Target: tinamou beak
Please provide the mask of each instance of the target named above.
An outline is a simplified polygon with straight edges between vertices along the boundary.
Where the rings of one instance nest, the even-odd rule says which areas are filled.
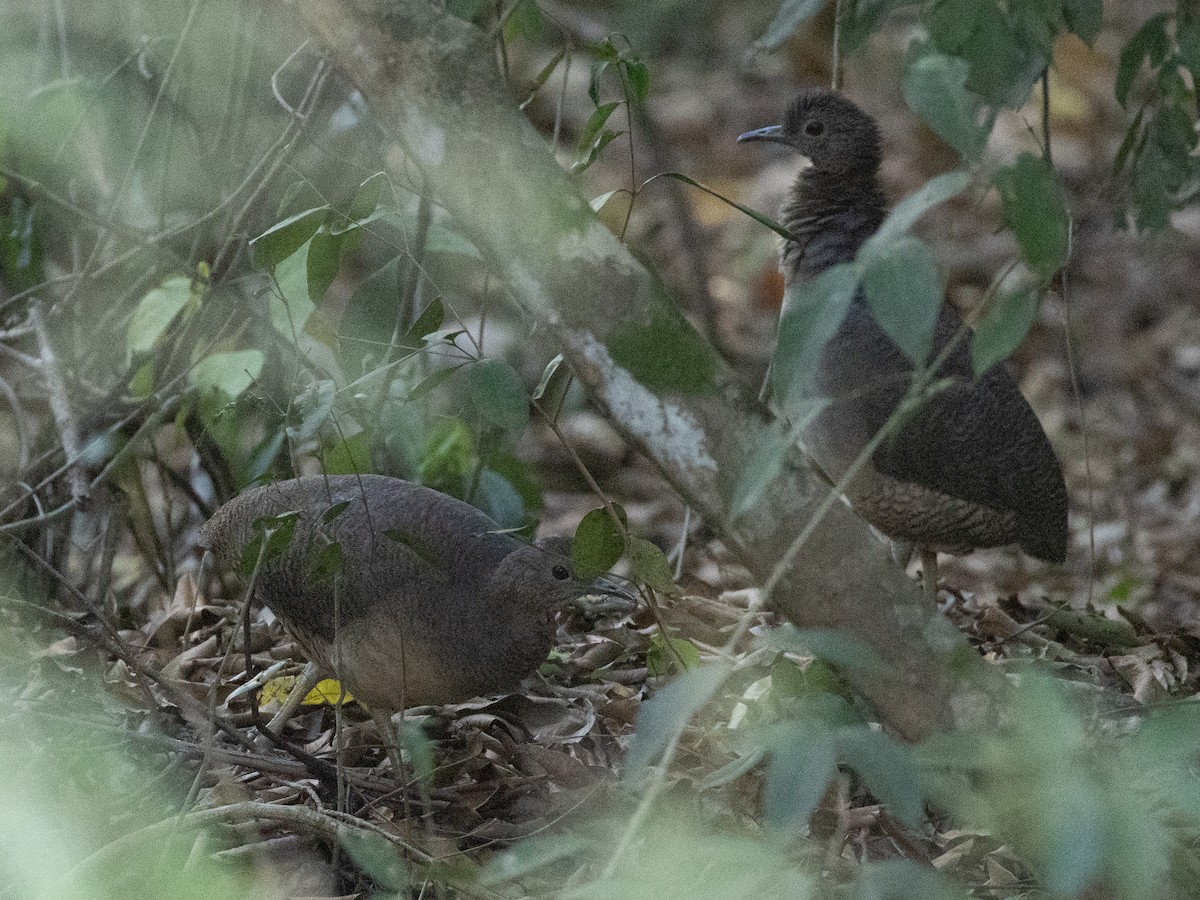
[[[779,125],[770,125],[741,134],[737,139],[737,142],[765,141],[769,142],[786,143],[783,126]]]
[[[601,576],[594,580],[588,593],[576,599],[572,604],[582,612],[588,619],[597,619],[617,615],[624,615],[633,611],[637,604],[637,596],[631,589],[611,576]]]

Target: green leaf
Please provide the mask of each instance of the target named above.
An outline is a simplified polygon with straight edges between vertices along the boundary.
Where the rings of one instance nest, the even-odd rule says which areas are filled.
[[[480,481],[488,481],[493,474],[507,486],[516,491],[522,510],[523,524],[527,524],[540,513],[544,506],[544,501],[538,471],[533,463],[527,461],[508,451],[494,447],[489,447],[486,453],[487,463]]]
[[[506,41],[510,42],[519,36],[534,42],[538,41],[544,30],[545,22],[540,8],[534,0],[518,0],[504,21],[503,34]]]
[[[677,592],[671,565],[662,550],[650,541],[631,535],[629,542],[630,565],[633,578],[648,585],[656,591],[669,594]]]
[[[656,632],[653,637],[646,657],[648,674],[655,676],[662,676],[679,670],[679,661],[682,660],[684,671],[689,671],[700,665],[700,650],[689,640],[678,638],[665,638],[661,632]]]
[[[862,275],[862,287],[876,321],[917,368],[926,364],[932,342],[933,331],[942,302],[942,289],[935,258],[929,247],[916,238],[907,237],[891,242],[883,252],[869,255]]]
[[[755,747],[734,759],[717,770],[706,776],[696,783],[696,789],[702,791],[724,786],[733,782],[759,764],[767,753],[762,747]]]
[[[1114,158],[1113,169],[1114,174],[1121,174],[1125,169],[1126,164],[1132,152],[1135,161],[1140,152],[1140,148],[1136,153],[1134,148],[1139,148],[1145,139],[1147,132],[1142,127],[1148,108],[1147,106],[1142,106],[1138,110],[1133,120],[1127,129],[1122,141]]]
[[[968,62],[969,69],[966,87],[989,105],[1019,107],[1026,101],[1033,85],[1048,65],[1053,31],[1043,12],[1021,11],[1019,3],[1009,3],[1008,15],[992,0],[972,2],[973,26],[965,43],[956,51],[948,51]],[[933,34],[934,42],[938,44],[938,37]]]
[[[622,62],[629,84],[631,93],[631,99],[635,102],[641,103],[645,101],[650,91],[650,76],[648,66],[640,59],[629,59]]]
[[[541,409],[547,415],[555,417],[561,409],[574,374],[569,365],[563,365],[564,357],[560,352],[547,365],[532,395],[532,399],[538,402]]]
[[[599,213],[613,196],[621,191],[617,189],[601,194],[589,201],[589,205],[593,212]]]
[[[975,328],[971,338],[971,355],[975,374],[979,376],[1012,353],[1025,337],[1036,316],[1038,303],[1038,291],[1030,286],[1001,294]]]
[[[991,116],[981,122],[982,107],[978,97],[966,89],[966,84],[969,68],[965,59],[929,51],[910,55],[903,78],[903,90],[906,103],[941,137],[965,158],[973,162],[979,158],[986,143],[991,124]]]
[[[355,381],[375,368],[384,355],[396,325],[396,309],[400,260],[393,256],[386,264],[360,280],[349,299],[337,327],[338,339],[338,358],[345,373],[347,382]]]
[[[519,109],[523,111],[531,103],[538,91],[543,86],[565,57],[566,53],[566,47],[558,49],[545,66],[541,69],[531,85],[526,100],[520,104]]]
[[[336,235],[323,225],[311,238],[306,259],[306,271],[308,296],[315,303],[320,303],[329,287],[335,279],[340,268],[348,232]]]
[[[402,719],[398,729],[400,746],[407,756],[418,780],[427,784],[431,782],[435,769],[435,762],[432,744],[420,722]]]
[[[736,482],[730,504],[730,520],[735,521],[755,506],[767,488],[782,471],[784,462],[795,443],[788,434],[778,429],[771,429],[747,460]]]
[[[819,628],[799,629],[789,623],[770,630],[767,637],[768,646],[778,650],[803,654],[812,654],[838,667],[857,670],[867,674],[881,675],[887,673],[890,668],[872,648],[850,633],[843,631]]]
[[[480,473],[477,488],[472,498],[473,504],[505,529],[518,529],[530,524],[525,515],[525,507],[521,496],[514,485],[504,476],[489,467],[484,467]]]
[[[363,431],[343,440],[340,438],[322,454],[322,471],[327,475],[350,474],[364,474],[371,471],[370,458],[372,441],[369,432]]]
[[[759,223],[770,229],[786,241],[795,238],[784,226],[764,215],[723,195],[702,183],[684,174],[671,171],[656,174],[642,183],[641,188],[644,188],[656,179],[662,177],[671,178],[682,182],[699,189],[743,213]]]
[[[599,93],[600,81],[611,62],[616,61],[616,51],[606,39],[598,48],[607,46],[612,52],[611,60],[602,57],[591,66],[588,94],[593,104],[599,107]]]
[[[473,365],[469,375],[469,386],[473,404],[483,418],[495,426],[514,431],[521,431],[529,421],[529,397],[522,379],[513,367],[504,360],[488,359]]]
[[[303,414],[299,426],[288,426],[285,431],[293,441],[302,441],[312,436],[328,419],[332,411],[336,397],[336,385],[332,379],[324,379],[310,385],[294,402],[294,407]]]
[[[351,501],[345,500],[334,504],[327,509],[320,519],[321,525],[328,525],[333,522],[342,515],[351,504]]]
[[[625,133],[606,129],[595,139],[585,153],[580,156],[572,166],[571,171],[576,174],[584,171],[593,164],[605,147],[613,140]]]
[[[479,20],[484,12],[493,8],[492,4],[485,0],[448,0],[445,8],[448,13],[464,21],[483,26]]]
[[[1083,773],[1055,772],[1051,770],[1053,777],[1053,796],[1047,791],[1035,794],[1032,830],[1041,864],[1043,882],[1051,893],[1060,896],[1076,895],[1101,875],[1104,865],[1104,825],[1101,798],[1092,780]]]
[[[376,882],[380,888],[398,895],[408,893],[410,882],[407,866],[399,850],[381,835],[360,828],[340,827],[337,832],[338,840],[360,870]]]
[[[1159,896],[1161,886],[1167,883],[1170,870],[1169,853],[1173,850],[1174,842],[1161,808],[1155,809],[1154,801],[1139,803],[1132,798],[1117,794],[1102,798],[1107,801],[1102,816],[1105,832],[1105,869],[1115,897],[1131,900]],[[1176,809],[1195,822],[1195,797],[1187,797],[1186,784],[1195,778],[1189,773],[1176,780],[1170,793]]]
[[[952,55],[961,55],[963,49],[977,25],[977,11],[983,4],[976,0],[937,0],[929,11],[928,26],[931,38],[938,49]]]
[[[479,883],[485,887],[494,887],[523,878],[540,869],[569,857],[578,857],[586,853],[592,846],[590,839],[571,830],[551,835],[531,837],[495,854],[488,860]]]
[[[355,193],[346,216],[348,221],[331,227],[331,231],[334,235],[360,226],[375,213],[384,189],[390,184],[387,174],[381,171],[370,176],[361,183]]]
[[[859,726],[840,729],[836,734],[839,757],[859,774],[872,794],[887,807],[890,814],[903,824],[913,828],[918,828],[924,817],[923,799],[918,787],[920,780],[913,751],[886,733]]]
[[[713,390],[716,367],[713,350],[665,296],[649,303],[649,320],[633,317],[624,321],[609,333],[606,346],[613,361],[626,370],[639,382],[652,390],[677,391],[683,394],[704,394]]]
[[[819,11],[826,0],[782,0],[774,18],[765,31],[753,44],[751,52],[772,52],[794,34],[799,27]]]
[[[728,663],[720,662],[686,671],[641,704],[635,721],[635,732],[625,758],[625,780],[636,781],[645,774],[645,769],[660,756],[677,732],[683,729],[699,709],[710,700],[721,686],[729,672]]]
[[[295,511],[289,511],[278,515],[261,517],[252,521],[252,528],[257,535],[243,549],[240,561],[241,574],[249,575],[253,572],[261,553],[264,565],[285,553],[290,546],[295,534],[299,513]],[[265,550],[261,549],[265,540]]]
[[[882,19],[895,8],[912,2],[912,0],[859,0],[849,5],[844,14],[841,35],[841,48],[844,53],[849,53],[860,47],[877,27]]]
[[[764,817],[768,826],[789,831],[799,830],[806,825],[836,771],[834,736],[820,723],[786,723],[775,728],[767,745],[771,755],[763,788],[764,800]]]
[[[1180,63],[1192,74],[1192,84],[1200,84],[1200,18],[1190,17],[1176,22],[1176,39]]]
[[[595,144],[606,122],[616,108],[621,105],[619,101],[609,101],[596,106],[580,133],[578,144],[578,156],[581,160],[586,157]]]
[[[1182,774],[1192,768],[1196,754],[1200,751],[1200,704],[1193,700],[1150,713],[1135,732],[1127,738],[1122,749],[1135,767],[1144,770],[1151,767]]]
[[[1174,185],[1188,178],[1192,162],[1190,155],[1199,140],[1193,118],[1194,114],[1189,107],[1188,93],[1177,70],[1172,70],[1171,84],[1177,93],[1172,102],[1165,102],[1158,110],[1150,130],[1150,135],[1161,150],[1168,167],[1168,176]],[[1163,88],[1164,100],[1169,96]]]
[[[1069,30],[1089,45],[1094,41],[1102,26],[1103,0],[1063,0],[1063,15]]]
[[[257,483],[267,472],[277,457],[286,437],[282,428],[270,432],[255,446],[247,459],[239,481],[241,486]],[[235,434],[222,437],[221,450],[233,458],[241,449],[241,434]]]
[[[401,344],[407,347],[416,348],[421,346],[424,338],[441,328],[444,321],[444,306],[440,295],[429,303],[403,337]]]
[[[199,361],[189,372],[189,381],[194,389],[202,394],[212,391],[219,391],[231,399],[238,397],[248,389],[260,375],[265,360],[262,351],[251,349],[239,351],[214,353]]]
[[[312,243],[311,239],[302,244],[296,251],[274,266],[275,283],[270,300],[272,325],[288,341],[299,340],[305,325],[315,308],[314,302],[309,292],[308,255]]]
[[[625,551],[625,536],[605,509],[601,507],[588,512],[579,523],[572,542],[571,555],[572,568],[579,579],[589,581],[608,571],[618,561]],[[623,519],[623,511],[617,505],[618,513]]]
[[[867,864],[861,868],[852,900],[900,900],[904,898],[920,898],[924,900],[967,900],[967,894],[939,872],[907,859],[896,859]]]
[[[1065,261],[1068,253],[1070,224],[1063,191],[1053,169],[1041,158],[1026,153],[1019,155],[1013,166],[998,171],[993,179],[1002,197],[1006,223],[1014,233],[1026,262],[1043,279],[1048,279]]]
[[[774,393],[785,404],[801,398],[808,392],[823,348],[839,327],[854,297],[858,285],[859,271],[853,264],[839,264],[812,278],[794,282],[788,287],[784,301],[771,373]]]
[[[192,297],[192,280],[183,276],[175,276],[167,279],[147,293],[140,301],[134,313],[127,332],[127,359],[131,361],[139,354],[151,351],[159,339]]]
[[[1148,59],[1152,70],[1160,66],[1169,51],[1170,41],[1167,31],[1169,16],[1165,13],[1161,13],[1148,19],[1130,39],[1120,53],[1117,73],[1114,86],[1114,94],[1121,107],[1126,107],[1130,90],[1143,61]]]
[[[20,195],[14,192],[6,198],[9,208],[8,214],[0,215],[0,269],[4,274],[9,294],[31,288],[43,281],[44,272],[41,230],[37,225],[35,213],[38,208],[37,204],[27,204]],[[5,191],[6,180],[0,175],[0,195]],[[0,130],[0,153],[3,147],[3,134]]]
[[[343,571],[344,555],[340,544],[336,542],[330,542],[321,547],[311,558],[308,575],[310,583],[318,583],[331,580]]]
[[[464,364],[460,364],[435,371],[427,376],[410,391],[406,398],[406,402],[415,402],[423,398],[456,373]]]
[[[952,171],[937,176],[924,183],[920,188],[897,203],[876,232],[865,244],[862,252],[866,255],[886,249],[885,245],[901,239],[928,210],[960,194],[970,183],[970,175],[962,171]]]
[[[276,224],[248,243],[252,250],[255,264],[264,269],[273,269],[278,263],[292,255],[313,236],[324,221],[329,211],[329,206],[322,206],[300,212]]]
[[[478,248],[462,235],[438,222],[431,222],[425,237],[425,253],[450,253],[475,259],[481,259]],[[412,235],[415,227],[415,218],[406,211],[381,208],[372,215],[372,221],[377,220],[384,222],[408,235]]]
[[[616,62],[620,57],[620,52],[613,43],[611,37],[606,37],[591,48],[593,55],[599,60],[607,63]]]
[[[1161,148],[1155,143],[1147,143],[1136,162],[1133,177],[1134,204],[1136,211],[1136,226],[1142,230],[1157,230],[1169,227],[1172,205],[1170,188],[1165,175],[1168,165]]]
[[[153,392],[155,379],[155,365],[152,357],[148,357],[135,371],[129,380],[128,387],[130,393],[133,398],[139,400],[144,400],[149,398]]]

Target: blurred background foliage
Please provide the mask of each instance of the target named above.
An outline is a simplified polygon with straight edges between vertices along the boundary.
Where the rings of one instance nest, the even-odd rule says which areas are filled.
[[[284,5],[218,0],[109,4],[49,0],[0,8],[0,556],[5,566],[3,618],[14,634],[0,648],[5,705],[0,751],[5,830],[0,890],[13,896],[284,896],[287,877],[221,851],[262,838],[250,826],[216,839],[195,811],[246,799],[202,791],[161,731],[212,724],[117,652],[197,568],[196,527],[221,502],[254,482],[306,473],[385,472],[466,497],[507,527],[533,529],[543,513],[543,474],[529,449],[532,410],[553,416],[585,405],[545,339],[520,318],[482,257],[424,192],[419,170],[400,161],[365,99],[325,63]],[[1200,722],[1183,688],[1155,715],[1044,677],[1058,665],[1011,665],[1016,692],[1003,720],[908,748],[885,735],[841,684],[834,669],[873,662],[826,635],[773,635],[733,670],[661,635],[647,660],[651,676],[690,666],[639,709],[623,788],[567,819],[558,831],[457,865],[434,865],[355,825],[325,833],[361,890],[403,896],[430,880],[473,895],[894,897],[983,896],[1200,896],[1195,759]],[[997,152],[993,126],[1006,110],[1040,110],[1046,66],[1096,43],[1108,47],[1116,139],[1107,141],[1106,216],[1124,228],[1162,233],[1178,225],[1200,188],[1196,87],[1200,66],[1200,17],[1193,3],[1108,3],[1091,0],[753,0],[731,3],[449,0],[447,10],[493,36],[498,77],[588,193],[601,220],[658,267],[693,318],[743,371],[761,374],[772,341],[746,350],[722,310],[721,266],[742,278],[740,303],[775,290],[748,277],[774,250],[765,227],[723,249],[695,229],[721,216],[683,181],[643,183],[653,173],[675,168],[732,192],[721,176],[732,135],[775,117],[794,86],[827,83],[839,64],[877,68],[878,93],[904,101],[937,138],[929,176],[960,166],[972,174],[976,201],[994,184],[1018,269],[980,319],[973,352],[981,372],[1017,348],[1073,248],[1069,193],[1036,117],[1021,153]],[[847,823],[829,815],[832,796],[873,799],[884,834],[853,866],[829,848]],[[665,587],[658,548],[605,527],[603,515],[580,533],[603,567],[626,553],[636,572]],[[873,249],[940,303],[939,265],[932,250],[913,252],[906,225]],[[704,762],[684,780],[670,775],[686,731],[700,730]],[[780,326],[779,370],[802,382],[788,336],[831,326],[809,320]],[[871,301],[900,341],[922,342],[892,310],[904,299],[882,292]],[[911,838],[923,829],[957,836],[935,860]],[[709,104],[705,68],[747,96]],[[1052,76],[1044,101],[1052,119],[1072,102]],[[85,666],[56,629],[100,646]],[[769,481],[770,465],[755,467],[758,490]]]

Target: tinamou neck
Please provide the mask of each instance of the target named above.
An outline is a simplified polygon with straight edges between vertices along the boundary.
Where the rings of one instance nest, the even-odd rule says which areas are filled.
[[[885,199],[874,171],[837,173],[810,168],[799,174],[782,209],[783,223],[795,237],[784,245],[783,264],[786,277],[790,281],[798,277],[810,277],[840,263],[852,261],[862,244],[878,229],[885,215]]]

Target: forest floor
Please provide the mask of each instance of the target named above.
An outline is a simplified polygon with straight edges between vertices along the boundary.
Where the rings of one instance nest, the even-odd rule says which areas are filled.
[[[1065,181],[1074,222],[1072,254],[1062,295],[1049,297],[1011,365],[1062,460],[1071,496],[1071,541],[1067,564],[1047,567],[1006,549],[943,559],[942,607],[989,660],[1039,657],[1068,677],[1139,704],[1196,691],[1200,654],[1200,319],[1196,313],[1196,274],[1200,269],[1200,213],[1179,214],[1172,233],[1139,236],[1116,226],[1109,168],[1125,122],[1111,95],[1117,39],[1101,39],[1095,52],[1076,44],[1062,46],[1050,103],[1054,163]],[[599,624],[564,618],[557,652],[521,694],[407,713],[424,726],[435,767],[426,783],[398,786],[369,718],[352,704],[342,710],[341,749],[334,752],[337,712],[331,705],[306,706],[284,735],[306,753],[340,761],[348,775],[344,804],[439,859],[461,853],[481,862],[516,838],[545,832],[616,803],[616,776],[640,706],[674,667],[650,609]],[[753,610],[758,598],[747,574],[652,470],[594,413],[576,410],[562,424],[603,489],[626,508],[633,529],[666,549],[683,548],[679,594],[658,599],[666,626],[710,659],[745,614],[755,621],[735,650],[741,659],[719,702],[688,729],[671,781],[695,786],[703,804],[743,823],[754,819],[762,780],[737,752],[736,729],[755,715],[782,655],[808,673],[811,660],[767,648],[762,638],[773,617]],[[169,680],[176,694],[146,693],[126,664],[107,668],[106,682],[136,723],[155,721],[174,743],[147,736],[148,749],[204,761],[197,785],[209,801],[337,804],[304,761],[280,749],[253,749],[203,738],[214,684],[222,714],[236,726],[249,722],[250,696],[229,697],[239,680],[224,655],[241,596],[183,573],[174,596],[158,596],[131,555],[115,591],[141,598],[122,613],[119,635],[141,660]],[[681,54],[654,61],[648,128],[634,125],[640,178],[666,167],[683,171],[730,197],[772,214],[795,173],[795,161],[774,150],[736,145],[737,133],[776,121],[797,87],[828,79],[805,45],[741,76]],[[626,240],[655,262],[688,301],[697,324],[716,332],[748,379],[762,377],[782,294],[773,235],[718,200],[661,183],[640,196]],[[1027,875],[1011,852],[981,835],[941,830],[904,833],[860,785],[846,782],[828,799],[829,840],[847,859],[918,857],[981,887],[1021,882]],[[1017,249],[1002,225],[997,196],[968,193],[923,219],[919,229],[938,254],[953,303],[968,312]],[[848,61],[844,88],[882,123],[887,194],[901,198],[955,161],[894,95],[881,95],[869,68],[897,58],[903,45],[885,35],[867,58]],[[310,838],[257,825],[239,827],[240,855],[253,857],[289,895],[329,895],[347,872]],[[542,533],[567,534],[596,502],[552,434],[535,429],[522,447],[547,489]],[[269,612],[254,613],[250,645],[260,668],[304,658]],[[1033,104],[999,121],[991,142],[997,155],[1039,150],[1040,108]],[[628,157],[618,141],[586,175],[594,195],[628,184]],[[72,636],[40,649],[39,656],[65,668],[91,649]],[[574,91],[576,106],[563,112],[568,131],[587,117],[586,91]],[[554,110],[543,102],[530,107],[535,121],[548,129]]]

